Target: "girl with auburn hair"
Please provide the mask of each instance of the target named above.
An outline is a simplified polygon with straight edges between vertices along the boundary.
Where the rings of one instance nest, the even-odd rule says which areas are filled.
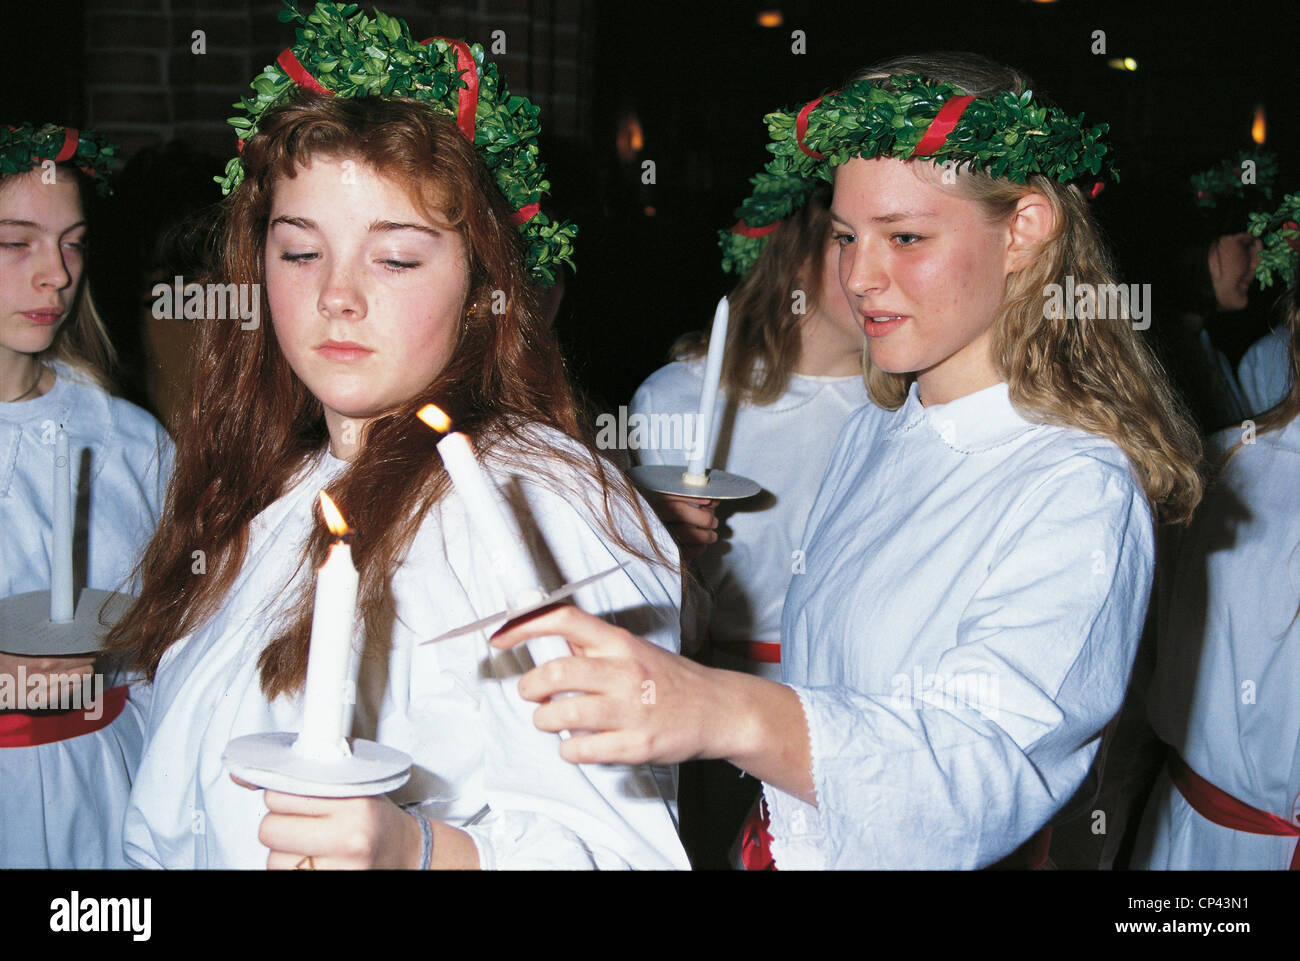
[[[782,603],[801,549],[804,525],[840,430],[851,413],[869,403],[863,378],[864,334],[838,283],[838,255],[831,238],[828,186],[770,234],[760,255],[728,297],[731,319],[722,376],[725,399],[718,412],[720,427],[710,465],[755,479],[765,490],[756,499],[724,505],[714,518],[717,502],[658,495],[650,498],[686,557],[695,557],[710,600],[695,632],[708,635],[706,663],[780,681],[780,632]],[[759,784],[724,762],[713,761],[682,773],[683,832],[697,867],[725,867],[728,847],[758,793]],[[639,387],[630,404],[631,412],[662,423],[670,416],[685,424],[697,411],[709,334],[697,332],[682,337],[673,348],[674,361],[654,373]],[[632,452],[642,464],[685,463],[689,458],[689,436],[675,438],[651,432],[651,445]]]
[[[0,448],[8,452],[0,474],[0,598],[50,589],[54,544],[56,429],[67,432],[72,494],[73,604],[83,588],[131,591],[131,571],[157,522],[172,457],[172,443],[154,417],[112,393],[114,352],[85,282],[87,211],[93,183],[106,188],[112,149],[93,133],[53,125],[0,127]],[[125,868],[119,843],[122,817],[143,744],[142,687],[131,691],[112,663],[87,656],[39,657],[2,653],[12,629],[0,616],[0,846],[0,868]]]
[[[627,561],[626,568],[579,591],[581,601],[677,650],[680,573],[664,559],[672,544],[618,472],[601,460],[587,436],[553,336],[539,317],[519,233],[551,252],[568,226],[523,226],[465,131],[437,105],[403,97],[332,97],[300,90],[269,106],[242,150],[243,179],[227,202],[219,270],[223,283],[260,284],[269,325],[246,331],[227,321],[205,321],[200,334],[196,390],[162,524],[144,566],[144,592],[109,640],[151,676],[155,692],[146,752],[127,814],[125,844],[129,860],[144,866],[311,868],[404,867],[686,867],[674,826],[674,797],[649,769],[570,767],[557,756],[554,739],[535,730],[515,687],[520,663],[491,653],[481,631],[423,643],[509,606],[488,546],[475,541],[465,503],[451,486],[435,445],[440,437],[415,418],[422,405],[436,401],[473,440],[487,473],[507,493],[546,574],[557,584]],[[416,760],[410,782],[389,797],[334,800],[247,791],[222,772],[220,758],[229,739],[253,732],[300,729],[312,610],[311,569],[322,564],[330,540],[314,510],[324,488],[355,531],[360,671],[352,733],[404,750]],[[407,49],[416,71],[456,73],[456,46]],[[478,60],[480,116],[496,70]],[[340,32],[368,30],[360,15],[330,24]],[[534,135],[525,129],[494,133],[516,136],[526,153]]]
[[[1055,310],[1049,285],[1109,283],[1113,277],[1081,188],[1102,169],[1103,131],[1036,102],[1021,74],[972,54],[892,59],[800,111],[768,115],[775,156],[740,215],[754,227],[787,215],[817,178],[832,178],[840,280],[868,336],[870,395],[892,415],[860,410],[844,427],[807,524],[805,573],[792,577],[782,621],[782,683],[693,664],[570,606],[501,631],[493,643],[505,649],[534,635],[563,634],[581,657],[556,660],[524,677],[519,691],[537,702],[538,728],[592,731],[561,746],[569,761],[669,762],[720,756],[763,780],[767,814],[746,828],[745,865],[790,868],[966,868],[1042,862],[1047,828],[1085,781],[1106,727],[1120,707],[1145,615],[1152,578],[1155,516],[1184,522],[1199,499],[1198,442],[1126,317],[1096,317],[1096,309]],[[626,693],[648,678],[672,713],[640,706]],[[547,702],[556,691],[597,695]]]
[[[1300,794],[1300,703],[1295,694],[1300,673],[1300,514],[1296,510],[1296,480],[1300,467],[1300,301],[1296,286],[1295,224],[1300,208],[1299,193],[1290,195],[1267,224],[1253,217],[1252,232],[1258,236],[1268,226],[1266,250],[1290,262],[1282,269],[1292,284],[1284,300],[1291,386],[1283,400],[1260,417],[1253,432],[1229,428],[1211,438],[1211,449],[1227,455],[1195,519],[1176,544],[1177,550],[1156,594],[1157,665],[1147,696],[1147,717],[1169,751],[1144,813],[1131,866],[1146,869],[1300,869],[1295,800]],[[1263,287],[1273,280],[1262,260],[1257,274]]]

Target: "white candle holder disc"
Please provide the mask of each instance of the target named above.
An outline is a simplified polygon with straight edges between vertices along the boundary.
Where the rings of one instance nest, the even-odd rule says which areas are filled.
[[[298,735],[289,731],[247,735],[231,740],[223,753],[222,763],[234,775],[259,787],[301,796],[337,798],[378,796],[400,788],[409,779],[412,760],[405,752],[371,741],[358,738],[346,739],[352,753],[336,758],[318,758],[301,753],[293,748]]]
[[[436,637],[419,643],[428,644],[464,635],[494,625],[498,625],[533,612],[572,595],[582,588],[624,568],[629,562],[625,561],[613,567],[548,592],[536,591],[536,597],[525,603],[519,604],[454,629]],[[567,645],[564,656],[568,656]]]
[[[690,482],[686,465],[642,465],[631,469],[628,476],[640,490],[662,494],[718,500],[739,500],[754,496],[761,491],[761,486],[750,478],[716,469],[708,469],[705,481],[699,484]]]
[[[51,657],[91,654],[100,650],[103,638],[136,599],[133,595],[97,589],[87,588],[82,590],[77,600],[73,619],[65,622],[50,621],[50,591],[44,590],[23,593],[0,599],[0,651],[18,656]]]

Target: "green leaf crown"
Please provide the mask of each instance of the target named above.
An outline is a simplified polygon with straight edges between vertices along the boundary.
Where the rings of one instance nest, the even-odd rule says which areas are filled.
[[[1267,199],[1271,200],[1277,175],[1277,156],[1270,151],[1256,150],[1241,150],[1235,157],[1225,158],[1210,169],[1196,173],[1189,180],[1196,206],[1203,210],[1212,210],[1229,200],[1245,200],[1250,190],[1257,190]],[[1243,183],[1243,165],[1248,161],[1254,163],[1254,184]]]
[[[413,39],[405,21],[376,10],[373,20],[360,13],[358,4],[318,3],[310,14],[304,15],[288,0],[279,20],[298,24],[291,53],[319,86],[340,97],[386,96],[415,98],[456,119],[462,92],[471,88],[458,63],[457,44],[438,37],[423,45]],[[462,46],[471,53],[478,82],[473,142],[507,201],[518,213],[519,229],[527,244],[526,266],[535,283],[551,286],[562,263],[573,265],[573,241],[578,228],[570,222],[549,220],[536,206],[551,188],[538,154],[539,108],[523,97],[510,94],[495,64],[486,60],[481,44]],[[254,94],[234,104],[246,114],[228,119],[243,143],[257,134],[259,121],[271,110],[287,102],[298,84],[280,62],[267,66],[250,84]],[[223,176],[215,178],[227,195],[241,183],[245,174],[239,157],[229,160]]]
[[[1117,183],[1120,177],[1108,158],[1107,124],[1085,125],[1082,115],[1072,118],[1056,107],[1039,105],[1028,90],[1021,94],[1005,91],[967,103],[949,133],[936,145],[927,144],[920,157],[915,152],[949,99],[968,96],[960,88],[944,82],[931,82],[918,75],[898,75],[877,83],[864,78],[805,107],[806,131],[799,138],[800,109],[771,112],[764,117],[771,138],[766,149],[774,156],[751,182],[754,191],[735,212],[740,221],[733,229],[719,232],[724,270],[744,275],[756,261],[767,238],[754,229],[776,224],[804,206],[817,180],[833,181],[833,168],[854,158],[891,157],[902,160],[925,159],[940,165],[954,162],[1023,184],[1034,173],[1062,182],[1105,175]]]
[[[1256,275],[1262,288],[1273,284],[1275,273],[1289,287],[1297,282],[1297,262],[1300,258],[1300,192],[1286,195],[1277,209],[1270,214],[1255,213],[1249,214],[1247,230],[1253,235],[1264,239],[1256,270]]]
[[[0,125],[0,176],[24,173],[46,160],[73,163],[97,182],[97,189],[100,194],[112,193],[109,182],[110,168],[116,149],[99,134],[53,124],[36,125],[25,124],[11,127]]]

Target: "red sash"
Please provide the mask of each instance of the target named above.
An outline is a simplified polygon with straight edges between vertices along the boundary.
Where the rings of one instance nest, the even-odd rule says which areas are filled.
[[[1263,835],[1300,837],[1300,826],[1271,813],[1253,807],[1223,791],[1193,771],[1177,753],[1171,750],[1169,754],[1167,764],[1172,781],[1188,803],[1198,814],[1215,824],[1238,831]],[[1290,861],[1290,870],[1300,870],[1300,843]]]
[[[100,716],[93,720],[87,719],[87,709],[59,712],[17,712],[0,715],[0,748],[31,747],[66,740],[97,731],[111,724],[123,711],[128,695],[128,687],[124,685],[106,691],[102,699]]]
[[[777,642],[755,641],[754,640],[718,641],[714,642],[719,649],[726,653],[756,662],[777,664],[781,663],[781,645]]]

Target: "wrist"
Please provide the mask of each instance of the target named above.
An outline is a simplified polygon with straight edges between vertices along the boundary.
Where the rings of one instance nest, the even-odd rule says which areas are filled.
[[[433,851],[433,826],[427,817],[420,813],[417,806],[412,805],[403,809],[414,822],[412,826],[414,833],[413,843],[409,844],[407,849],[414,852],[414,862],[406,864],[408,868],[416,870],[427,870],[431,867]]]
[[[716,713],[712,716],[727,719],[725,723],[707,725],[708,739],[703,757],[723,759],[742,767],[741,760],[752,757],[764,742],[764,719],[762,690],[754,690],[756,684],[762,686],[771,683],[742,673],[710,667],[716,695],[715,701]]]

